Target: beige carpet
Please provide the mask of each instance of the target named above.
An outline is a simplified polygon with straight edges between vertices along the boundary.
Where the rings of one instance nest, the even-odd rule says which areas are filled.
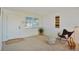
[[[58,40],[57,40],[55,44],[49,45],[48,42],[48,37],[46,36],[32,36],[34,37],[22,38],[18,38],[4,42],[3,45],[3,49],[1,50],[6,51],[70,51],[70,50],[67,45],[66,43],[63,43]],[[76,50],[79,50],[79,48],[76,48]],[[71,51],[72,51],[72,50],[71,49]]]

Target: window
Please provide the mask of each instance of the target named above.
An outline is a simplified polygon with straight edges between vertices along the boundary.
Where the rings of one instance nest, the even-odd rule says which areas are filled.
[[[25,23],[25,27],[28,28],[34,28],[38,27],[39,22],[38,24],[38,18],[30,16],[28,16],[27,18],[26,16]]]
[[[55,28],[60,28],[60,16],[55,16]]]

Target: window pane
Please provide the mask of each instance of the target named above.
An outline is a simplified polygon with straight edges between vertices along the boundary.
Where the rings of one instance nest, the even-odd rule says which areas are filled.
[[[33,28],[38,26],[38,18],[32,17],[26,17],[25,24],[26,24],[26,28]]]

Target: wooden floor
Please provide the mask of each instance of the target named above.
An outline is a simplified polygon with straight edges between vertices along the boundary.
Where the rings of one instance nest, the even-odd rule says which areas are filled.
[[[68,43],[63,43],[58,40],[54,43],[56,44],[49,45],[48,42],[48,37],[46,36],[32,36],[34,37],[22,38],[18,38],[6,41],[7,42],[3,42],[3,46],[2,50],[5,51],[73,51],[71,50],[70,50],[67,44]],[[75,50],[75,51],[79,51],[79,47],[78,46]]]
[[[18,43],[24,40],[24,38],[15,38],[17,39],[12,39],[4,42],[6,45]]]

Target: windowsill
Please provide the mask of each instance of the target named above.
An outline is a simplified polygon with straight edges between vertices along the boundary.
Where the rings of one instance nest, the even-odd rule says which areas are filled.
[[[35,29],[40,27],[36,27],[28,28],[25,27],[25,29]]]

